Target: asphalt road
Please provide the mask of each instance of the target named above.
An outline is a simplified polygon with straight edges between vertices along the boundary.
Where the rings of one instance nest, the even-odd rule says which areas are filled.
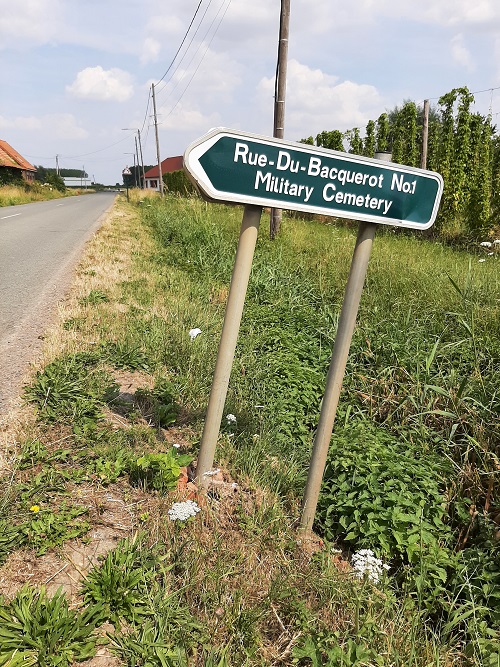
[[[59,301],[69,286],[73,267],[78,259],[85,243],[98,228],[103,219],[103,215],[111,206],[116,195],[112,193],[97,193],[43,202],[0,208],[0,414],[5,411],[19,391],[22,378],[30,361],[34,360],[41,345],[40,339]]]

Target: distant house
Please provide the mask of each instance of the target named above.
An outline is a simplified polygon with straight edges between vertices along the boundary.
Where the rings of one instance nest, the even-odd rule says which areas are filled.
[[[87,188],[92,186],[93,182],[87,177],[64,177],[63,179],[65,187],[72,188]]]
[[[35,179],[36,168],[26,160],[4,140],[0,140],[0,176],[4,173],[21,178],[28,182],[33,182]]]
[[[183,169],[183,156],[177,156],[175,157],[170,157],[162,161],[161,166],[162,174],[169,173]],[[159,191],[159,171],[157,165],[145,173],[145,188]]]

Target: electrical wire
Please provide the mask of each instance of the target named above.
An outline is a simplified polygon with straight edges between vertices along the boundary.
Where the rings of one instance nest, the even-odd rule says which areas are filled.
[[[175,90],[184,79],[187,75],[190,67],[203,45],[205,39],[210,32],[226,0],[223,0],[217,12],[211,22],[208,28],[198,46],[187,65],[184,72],[169,92],[166,98],[160,103],[159,108],[160,109],[164,108],[167,102],[172,96]],[[178,68],[171,74],[173,75]],[[187,51],[183,54],[186,55]]]
[[[101,149],[87,153],[74,156],[65,156],[65,159],[74,159],[88,156],[89,155],[93,155],[97,153],[102,152],[130,138],[130,135],[127,135],[127,136],[120,140]]]
[[[227,4],[222,15],[210,40],[200,60],[187,84],[179,98],[175,104],[165,116],[166,117],[170,116],[179,104],[194,78],[200,67],[207,53],[228,10],[232,0],[228,0]],[[220,7],[209,29],[209,30],[215,21],[222,8],[224,4],[225,0],[224,0]],[[160,122],[157,124],[161,125],[164,124]]]
[[[183,45],[192,26],[197,15],[203,0],[200,1],[195,12],[187,30],[181,43],[175,55],[166,71],[156,84],[157,86],[163,80],[168,73],[172,67]]]
[[[209,0],[209,1],[194,33],[192,36],[188,45],[173,71],[171,73],[168,79],[160,89],[156,91],[158,96],[165,88],[178,70],[183,61],[187,54],[200,28],[211,5],[213,0]]]

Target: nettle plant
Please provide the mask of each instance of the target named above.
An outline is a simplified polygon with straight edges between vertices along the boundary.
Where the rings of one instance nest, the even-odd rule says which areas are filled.
[[[325,471],[324,480],[318,506],[317,521],[320,531],[330,540],[340,539],[353,548],[369,548],[396,567],[407,565],[414,567],[412,579],[417,589],[434,587],[437,592],[447,581],[452,556],[449,550],[453,540],[452,530],[447,523],[447,505],[444,484],[448,471],[442,458],[428,452],[424,453],[413,443],[398,440],[382,429],[362,422],[335,435]]]
[[[141,485],[147,489],[153,489],[160,492],[166,492],[175,488],[178,480],[180,476],[181,468],[190,464],[193,459],[191,455],[178,453],[176,448],[172,447],[168,452],[148,453],[144,454],[131,463],[129,473],[132,484]]]

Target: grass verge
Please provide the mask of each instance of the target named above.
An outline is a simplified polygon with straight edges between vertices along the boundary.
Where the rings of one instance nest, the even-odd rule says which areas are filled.
[[[495,558],[496,445],[499,425],[495,371],[499,354],[497,257],[480,264],[477,257],[381,229],[377,237],[351,355],[317,521],[321,538],[305,543],[297,539],[294,527],[354,240],[353,229],[286,219],[282,236],[273,244],[260,234],[225,413],[221,434],[214,483],[199,512],[172,521],[168,513],[175,501],[185,502],[192,490],[171,488],[183,465],[196,455],[213,370],[242,211],[174,197],[117,204],[111,217],[89,245],[79,269],[71,299],[61,309],[62,325],[48,334],[45,359],[28,391],[37,415],[18,436],[0,503],[4,525],[0,546],[5,563],[0,573],[6,596],[0,607],[0,637],[19,621],[21,604],[35,589],[19,592],[23,577],[12,573],[20,552],[38,566],[53,553],[66,565],[75,549],[93,548],[97,531],[108,531],[108,547],[79,567],[78,585],[65,588],[77,617],[67,620],[60,644],[43,653],[14,632],[0,659],[12,660],[15,649],[42,664],[70,664],[100,650],[122,665],[486,665],[497,664],[496,612],[499,587]],[[347,562],[361,547],[375,552],[362,577]],[[57,624],[48,597],[37,597],[37,607],[47,610],[44,627]],[[37,579],[55,586],[61,580],[55,569]],[[68,628],[82,625],[91,631],[74,640]],[[375,558],[391,567],[374,576]],[[202,330],[193,340],[188,333],[193,327]],[[110,518],[112,504],[123,512]]]

